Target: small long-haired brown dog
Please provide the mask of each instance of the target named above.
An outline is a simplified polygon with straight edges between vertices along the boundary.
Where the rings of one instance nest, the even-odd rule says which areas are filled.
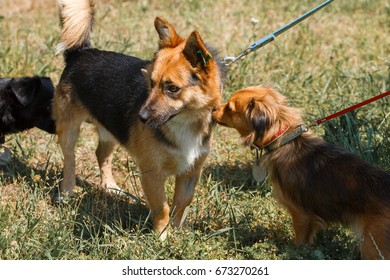
[[[245,143],[267,151],[265,155],[261,158],[262,164],[266,166],[271,180],[276,198],[291,213],[295,234],[295,245],[309,244],[313,243],[315,235],[319,229],[323,229],[334,223],[350,226],[361,239],[361,253],[363,259],[390,259],[390,174],[368,164],[360,158],[333,144],[328,143],[304,128],[300,110],[287,106],[285,97],[271,88],[261,87],[250,87],[238,91],[224,104],[220,105],[213,113],[213,117],[219,124],[236,129],[243,138]]]
[[[155,27],[159,36],[159,48],[152,61],[148,61],[118,53],[91,48],[89,38],[94,19],[95,7],[95,0],[58,0],[62,30],[59,49],[63,51],[66,65],[56,90],[54,98],[54,112],[59,140],[64,156],[64,171],[58,199],[71,194],[76,183],[74,150],[81,123],[86,120],[96,125],[99,136],[99,143],[96,152],[100,169],[101,186],[111,188],[118,188],[114,180],[111,168],[112,154],[118,142],[130,153],[141,171],[141,181],[148,205],[152,212],[154,228],[163,237],[167,234],[164,230],[170,220],[170,212],[164,187],[167,176],[175,176],[175,191],[173,201],[173,225],[178,226],[181,222],[184,210],[190,203],[205,160],[210,150],[212,127],[212,109],[220,103],[222,82],[222,65],[213,50],[206,46],[196,30],[186,39],[179,36],[172,25],[158,16],[155,21]]]

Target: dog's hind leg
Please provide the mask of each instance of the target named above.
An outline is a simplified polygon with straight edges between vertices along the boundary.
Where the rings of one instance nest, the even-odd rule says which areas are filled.
[[[363,237],[360,246],[362,259],[378,259],[376,260],[386,259],[386,260],[390,259],[390,220],[386,221],[383,217],[372,217],[364,219],[366,224],[363,230]]]
[[[61,147],[63,154],[64,158],[63,175],[63,179],[60,185],[60,192],[56,198],[55,198],[58,202],[64,197],[73,195],[73,189],[76,184],[75,164],[75,148],[76,142],[78,138],[80,130],[81,120],[76,118],[70,120],[66,119],[61,119],[57,118],[57,131],[59,143]]]
[[[109,191],[114,191],[122,190],[117,185],[113,177],[112,170],[112,163],[113,153],[117,144],[115,139],[105,128],[100,125],[97,125],[97,129],[99,137],[99,142],[98,146],[96,150],[96,154],[100,170],[101,186]]]

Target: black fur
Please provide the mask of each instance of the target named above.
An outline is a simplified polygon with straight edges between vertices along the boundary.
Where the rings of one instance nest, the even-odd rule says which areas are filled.
[[[255,136],[253,142],[255,142],[260,139],[262,139],[268,128],[269,130],[270,123],[268,118],[262,109],[258,108],[256,105],[256,101],[253,99],[248,105],[246,115],[247,113],[248,118],[251,122]]]
[[[81,49],[66,53],[65,58],[66,66],[62,75],[61,80],[71,85],[75,95],[83,105],[92,115],[97,120],[120,141],[120,143],[125,144],[131,134],[131,128],[138,116],[138,112],[148,96],[148,92],[145,80],[140,70],[151,62],[142,60],[138,58],[108,51],[104,51],[96,49]]]
[[[37,127],[50,133],[55,133],[55,124],[52,115],[51,106],[54,92],[54,88],[50,78],[44,77],[24,77],[20,78],[0,78],[0,138],[6,134],[15,133],[35,127]]]

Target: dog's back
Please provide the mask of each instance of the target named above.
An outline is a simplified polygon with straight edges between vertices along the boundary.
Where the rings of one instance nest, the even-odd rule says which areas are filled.
[[[64,96],[72,90],[72,98],[88,111],[93,119],[98,121],[124,145],[126,144],[137,115],[141,106],[147,98],[147,87],[141,71],[150,62],[118,53],[91,48],[89,37],[94,22],[95,0],[79,1],[69,1],[57,0],[60,7],[60,20],[62,28],[61,41],[56,50],[63,51],[66,66],[60,80],[58,94]]]
[[[349,219],[355,215],[371,215],[380,214],[390,208],[390,174],[367,163],[359,157],[348,152],[339,146],[329,143],[314,135],[306,133],[289,145],[283,146],[269,155],[272,166],[272,178],[281,188],[282,192],[294,202],[300,205],[307,211],[325,219],[330,222],[338,222],[349,225]]]
[[[93,118],[97,120],[123,144],[126,144],[129,136],[131,132],[131,128],[135,122],[140,108],[147,97],[147,90],[144,78],[140,70],[149,62],[134,57],[123,55],[118,53],[87,48],[66,54],[66,66],[62,75],[59,87],[62,87],[61,94],[66,94],[70,86],[72,89],[72,98],[76,98],[78,102],[90,112]]]

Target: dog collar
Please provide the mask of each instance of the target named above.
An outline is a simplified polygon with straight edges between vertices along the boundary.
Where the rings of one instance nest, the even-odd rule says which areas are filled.
[[[275,141],[285,133],[291,126],[289,126],[286,128],[280,129],[277,134],[276,134],[272,137],[267,145],[264,146],[267,146],[271,144],[271,143]]]
[[[308,128],[303,124],[300,125],[292,131],[281,138],[280,141],[277,141],[279,137],[275,139],[270,143],[263,147],[263,149],[267,152],[273,151],[274,150],[284,145],[293,140],[301,135],[305,132],[307,132]]]
[[[277,135],[273,137],[271,142],[266,145],[262,147],[258,147],[257,145],[253,144],[254,147],[258,150],[265,150],[266,152],[270,152],[284,145],[298,137],[308,130],[307,126],[303,124],[301,124],[296,128],[292,131],[284,135],[285,131],[289,128],[283,131],[278,133]]]

